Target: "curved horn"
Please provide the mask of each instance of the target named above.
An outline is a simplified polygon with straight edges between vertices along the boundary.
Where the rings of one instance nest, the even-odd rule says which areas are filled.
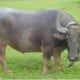
[[[71,28],[77,31],[78,32],[80,32],[80,30],[79,23],[78,25],[76,21],[72,21],[70,22],[65,26],[70,29]]]
[[[61,26],[59,21],[60,21],[62,15],[59,13],[58,12],[56,22],[57,30],[61,33],[67,33],[68,32],[68,28],[63,27]]]
[[[72,24],[68,27],[68,26],[66,27],[71,28],[77,32],[80,33],[80,26],[76,23]]]
[[[61,33],[67,33],[68,31],[68,29],[63,27],[59,27],[61,26],[57,27],[57,30]]]
[[[72,21],[70,22],[65,26],[67,27],[71,25],[73,25],[78,24],[76,22]]]

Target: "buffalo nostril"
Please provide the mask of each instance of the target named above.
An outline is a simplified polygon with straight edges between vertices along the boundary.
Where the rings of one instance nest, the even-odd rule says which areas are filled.
[[[70,57],[72,61],[73,60],[76,59],[74,57]]]
[[[70,60],[73,61],[76,59],[74,57],[70,57]]]
[[[76,61],[78,61],[78,57],[69,57],[69,60],[73,62]]]

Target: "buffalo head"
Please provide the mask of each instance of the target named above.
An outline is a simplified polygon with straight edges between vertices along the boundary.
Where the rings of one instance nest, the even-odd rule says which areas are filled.
[[[69,61],[73,62],[78,61],[78,58],[80,46],[79,47],[80,43],[80,39],[79,41],[80,33],[80,26],[79,25],[75,23],[71,23],[70,25],[70,23],[65,27],[60,27],[62,26],[57,27],[57,31],[63,34],[58,34],[62,37],[59,39],[66,39],[68,44],[68,57]]]

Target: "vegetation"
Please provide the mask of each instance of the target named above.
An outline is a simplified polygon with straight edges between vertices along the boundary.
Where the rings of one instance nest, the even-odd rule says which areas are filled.
[[[65,50],[62,54],[61,60],[61,64],[63,71],[59,73],[55,72],[54,67],[54,62],[52,57],[49,65],[50,66],[50,70],[49,74],[45,75],[42,74],[42,52],[31,52],[23,54],[22,54],[19,52],[14,50],[8,46],[6,51],[6,55],[7,63],[10,68],[14,73],[14,75],[10,74],[8,74],[4,73],[0,65],[0,80],[3,79],[14,79],[12,80],[17,79],[80,79],[80,62],[76,62],[73,67],[69,68],[67,68],[67,66],[69,63],[67,59],[67,51]],[[0,0],[0,7],[8,7],[12,8],[21,9],[31,10],[38,9],[53,8],[61,9],[69,13],[79,22],[80,22],[80,5],[79,0]]]

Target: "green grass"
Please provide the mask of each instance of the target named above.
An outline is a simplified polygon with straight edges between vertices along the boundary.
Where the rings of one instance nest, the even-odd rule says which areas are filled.
[[[80,79],[80,63],[78,62],[75,63],[73,67],[69,68],[67,68],[67,66],[69,63],[67,59],[67,51],[64,51],[61,58],[61,66],[63,70],[63,72],[57,73],[55,72],[54,67],[54,61],[52,57],[49,65],[50,69],[49,74],[45,75],[42,75],[42,64],[43,66],[42,61],[42,52],[31,52],[23,54],[17,51],[16,51],[9,47],[7,47],[6,54],[7,63],[10,68],[14,73],[14,75],[7,74],[6,75],[3,71],[0,65],[0,79],[14,79],[12,80],[17,79]],[[69,13],[79,22],[80,22],[80,4],[79,0],[0,0],[0,7],[9,7],[19,9],[23,9],[30,10],[39,9],[50,8],[54,8],[61,9]]]

